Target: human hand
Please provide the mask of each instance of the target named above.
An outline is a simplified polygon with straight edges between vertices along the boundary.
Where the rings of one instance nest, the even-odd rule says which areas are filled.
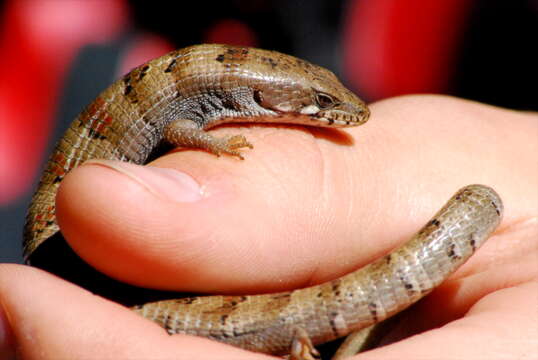
[[[432,96],[412,96],[386,100],[371,106],[372,118],[367,125],[342,132],[294,127],[258,126],[241,130],[255,146],[255,151],[245,151],[245,162],[195,151],[176,152],[156,160],[151,166],[181,170],[193,178],[165,170],[167,179],[155,181],[127,164],[126,170],[145,181],[154,191],[123,174],[101,165],[81,166],[64,179],[57,201],[58,220],[69,243],[85,260],[104,273],[135,285],[195,292],[246,294],[299,288],[334,279],[374,260],[410,238],[459,187],[476,182],[491,186],[502,196],[506,212],[499,230],[455,275],[414,308],[406,326],[410,333],[427,331],[418,336],[356,356],[357,359],[406,358],[514,358],[530,354],[538,345],[538,315],[535,310],[537,293],[538,183],[538,115],[505,110],[451,98]],[[14,265],[1,265],[0,270],[0,303],[10,325],[6,335],[24,359],[92,358],[132,358],[247,359],[268,358],[200,338],[167,335],[162,329],[122,307],[36,269]]]

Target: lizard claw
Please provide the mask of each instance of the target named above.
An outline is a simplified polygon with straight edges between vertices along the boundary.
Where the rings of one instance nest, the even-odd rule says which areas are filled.
[[[253,148],[253,145],[247,141],[247,139],[242,135],[233,135],[222,138],[215,138],[213,142],[209,148],[210,151],[218,156],[223,153],[239,157],[242,161],[245,158],[240,154],[242,153],[236,149],[238,149],[247,147],[251,149]]]

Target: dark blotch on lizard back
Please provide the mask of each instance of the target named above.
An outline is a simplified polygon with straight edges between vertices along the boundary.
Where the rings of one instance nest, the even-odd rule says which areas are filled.
[[[473,252],[476,250],[476,242],[475,238],[474,233],[472,233],[470,234],[469,243],[471,247]]]
[[[124,91],[123,93],[128,99],[131,103],[137,103],[138,101],[137,95],[135,90],[133,86],[131,74],[132,76],[133,72],[131,72],[123,78],[124,87]]]
[[[165,73],[169,73],[173,71],[175,68],[177,63],[177,59],[176,58],[172,59],[172,60],[164,71]]]
[[[188,297],[186,298],[182,298],[178,299],[177,298],[175,302],[179,304],[190,304],[194,303],[197,299],[196,297]]]
[[[501,214],[500,210],[497,204],[496,203],[492,201],[491,203],[495,209],[496,212],[499,217]]]
[[[233,306],[237,306],[237,304],[241,303],[247,300],[248,298],[245,296],[236,296],[235,298],[234,296],[230,302],[230,305]],[[226,304],[223,305],[226,306]]]
[[[278,66],[278,62],[274,59],[270,57],[262,56],[261,58],[262,62],[266,63],[270,65],[272,69],[274,69]]]
[[[400,269],[397,271],[400,282],[403,284],[405,289],[406,289],[408,296],[412,296],[415,292],[413,284],[409,281],[405,271],[404,271]]]
[[[448,249],[448,256],[452,258],[455,256],[455,250],[454,252],[455,246],[454,244],[451,244]]]
[[[222,316],[227,315],[233,312],[237,309],[239,304],[240,304],[248,299],[246,296],[228,296],[223,298],[223,301],[221,305],[217,307],[212,307],[201,311],[204,314],[213,314]]]
[[[167,333],[171,335],[175,333],[174,331],[174,327],[170,323],[170,318],[168,314],[166,314],[163,316],[162,323]]]
[[[333,294],[337,296],[341,294],[340,293],[341,279],[338,278],[331,281],[331,289]]]
[[[231,66],[231,64],[238,65],[246,62],[249,58],[249,54],[250,50],[244,47],[228,47],[224,53],[218,55],[215,59],[217,61],[224,64],[227,67]]]
[[[90,138],[95,139],[102,140],[106,139],[106,136],[100,132],[94,129],[90,128],[88,131],[88,134]]]
[[[127,96],[131,93],[133,89],[131,85],[126,85],[124,94]]]
[[[130,79],[125,79],[124,82],[125,83],[124,94],[125,96],[129,96],[133,89],[132,85],[130,85]]]
[[[288,293],[275,294],[272,298],[275,299],[289,299],[291,297],[291,293],[288,292]]]
[[[227,49],[226,53],[230,55],[235,58],[239,57],[240,58],[246,57],[249,53],[249,48],[243,47],[231,47]]]
[[[448,255],[451,259],[455,261],[461,259],[461,256],[456,253],[455,248],[456,250],[456,245],[453,243],[451,243],[448,248]]]
[[[290,303],[291,299],[291,294],[290,292],[286,292],[284,293],[275,294],[275,295],[271,297],[271,301],[267,301],[264,305],[262,311],[267,311],[269,312],[275,310],[281,309],[288,305]]]
[[[335,320],[338,317],[339,313],[337,312],[331,312],[329,315],[329,322],[333,333],[337,338],[339,335],[338,328],[337,328]]]
[[[379,321],[378,320],[377,311],[377,304],[373,302],[372,302],[368,304],[368,308],[375,322]]]
[[[145,76],[150,68],[150,66],[146,64],[141,68],[138,76],[138,80],[142,80]]]

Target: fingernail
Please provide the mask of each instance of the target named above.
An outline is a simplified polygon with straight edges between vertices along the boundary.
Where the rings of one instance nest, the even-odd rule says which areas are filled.
[[[202,199],[202,193],[200,185],[188,174],[173,169],[165,168],[160,168],[149,166],[142,166],[119,161],[99,160],[88,160],[83,165],[96,165],[105,167],[116,171],[128,177],[143,186],[156,196],[168,200],[180,202],[194,202]]]
[[[13,336],[9,322],[1,304],[0,305],[0,359],[13,360],[15,359],[15,352],[14,347]]]

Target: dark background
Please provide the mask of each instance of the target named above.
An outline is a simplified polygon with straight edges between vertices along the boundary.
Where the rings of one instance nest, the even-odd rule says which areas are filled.
[[[40,56],[23,64],[18,57],[26,60],[31,41],[23,48],[9,40],[30,37],[23,32],[30,26],[11,26],[27,14],[10,1],[0,1],[0,57],[0,134],[0,161],[10,160],[13,165],[0,167],[0,186],[4,188],[0,203],[0,262],[21,262],[20,242],[25,211],[42,166],[52,145],[81,108],[121,73],[117,70],[138,44],[147,43],[165,50],[208,41],[243,44],[277,50],[303,58],[331,69],[367,101],[408,93],[425,92],[444,93],[510,108],[526,110],[538,110],[537,87],[538,77],[536,47],[538,36],[538,1],[469,0],[457,22],[449,22],[436,41],[446,43],[442,33],[451,34],[451,39],[441,51],[429,51],[422,36],[430,32],[429,28],[413,32],[413,36],[397,37],[418,23],[425,22],[432,16],[431,9],[409,12],[401,8],[388,14],[387,0],[344,1],[324,0],[183,1],[179,2],[134,0],[121,3],[122,15],[117,28],[97,41],[82,42],[74,51],[74,55],[55,71],[62,74],[58,88],[35,89],[39,82],[1,84],[2,80],[14,74],[36,74],[52,81],[45,58],[57,60],[60,55],[48,54],[47,45],[61,46],[58,39],[39,42]],[[389,79],[372,86],[353,74],[352,66],[361,67],[361,56],[353,57],[356,50],[371,62],[377,55],[366,50],[380,40],[393,48],[392,58],[382,60],[388,73],[416,72],[416,78],[422,77],[429,63],[432,69],[423,80],[424,86],[408,86],[404,83],[392,84]],[[17,91],[22,99],[21,112],[35,107],[38,114],[27,118],[1,115],[10,107]],[[416,46],[421,52],[409,53],[403,47],[401,56],[394,47],[402,43],[402,39]],[[394,32],[394,39],[376,36],[394,23],[404,24]],[[24,125],[18,137],[20,144],[9,142],[14,138],[8,126]],[[366,21],[357,9],[371,9],[376,6],[381,10],[369,14]],[[96,32],[109,23],[104,18],[87,31]],[[404,66],[409,59],[422,61],[423,67]],[[44,136],[45,142],[41,146],[30,140],[35,135]],[[51,107],[34,105],[49,96]],[[403,0],[399,4],[409,3],[409,7],[417,7],[417,1]],[[46,131],[37,130],[44,122],[51,122]],[[19,146],[29,154],[18,151],[9,152],[15,146]],[[50,19],[62,22],[62,16],[56,15]],[[58,0],[38,0],[44,3]]]

